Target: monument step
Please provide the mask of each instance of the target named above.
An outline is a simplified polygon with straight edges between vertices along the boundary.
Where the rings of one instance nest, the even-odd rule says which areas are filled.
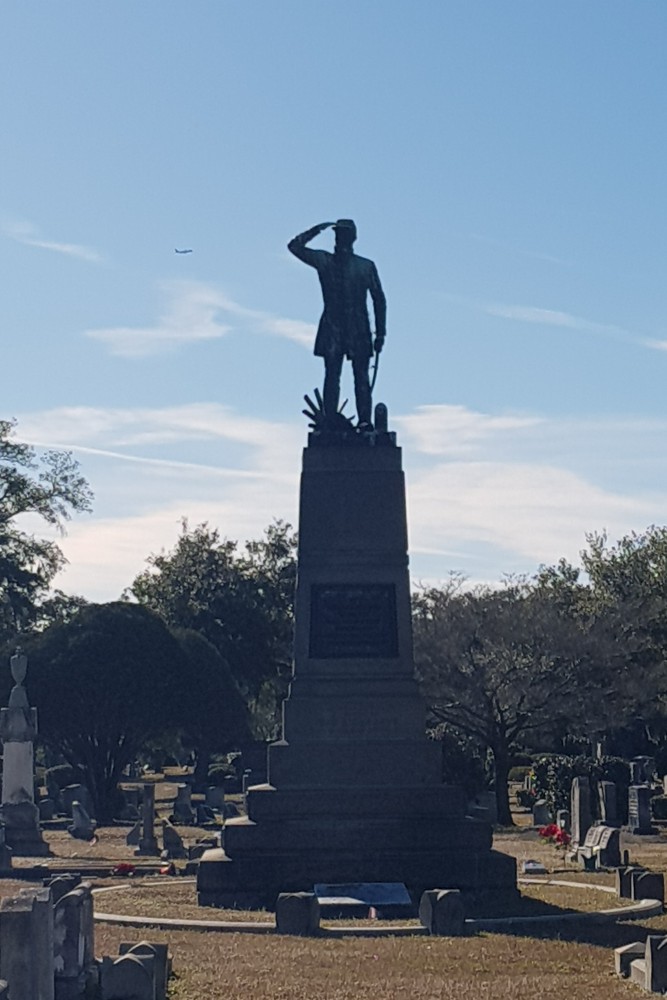
[[[221,848],[206,851],[200,861],[197,879],[197,888],[200,905],[229,905],[234,893],[256,893],[259,905],[272,907],[279,892],[311,891],[314,884],[322,882],[333,883],[368,881],[373,882],[403,882],[415,899],[427,888],[457,888],[463,891],[507,891],[516,887],[516,866],[513,858],[495,851],[414,851],[335,853],[329,850],[303,851],[299,854],[256,855],[232,860]]]
[[[249,818],[256,821],[267,819],[296,818],[303,816],[327,816],[337,821],[339,817],[367,817],[371,818],[409,816],[416,820],[422,817],[461,818],[465,811],[465,797],[461,787],[438,784],[427,787],[416,788],[412,785],[377,788],[334,787],[326,788],[277,788],[268,784],[249,786],[246,797],[246,804]]]
[[[244,817],[228,820],[223,828],[222,841],[225,852],[235,859],[250,853],[256,854],[295,853],[323,850],[342,853],[372,850],[378,852],[407,851],[476,851],[489,850],[493,841],[490,824],[461,819],[444,821],[437,817],[382,819],[363,817],[348,819],[309,816],[298,819],[267,821],[257,824]]]
[[[413,740],[384,740],[380,741],[342,740],[328,742],[298,741],[292,745],[284,741],[269,745],[268,753],[268,782],[278,788],[299,787],[338,787],[342,785],[374,787],[403,786],[423,787],[438,785],[441,769],[441,749],[439,745],[424,738]]]

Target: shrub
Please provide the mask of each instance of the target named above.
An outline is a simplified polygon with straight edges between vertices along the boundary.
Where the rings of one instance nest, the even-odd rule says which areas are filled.
[[[614,757],[604,757],[599,760],[581,755],[574,757],[553,754],[543,756],[534,761],[533,768],[535,789],[538,797],[546,800],[554,816],[559,809],[569,809],[571,784],[574,777],[588,777],[591,785],[591,809],[594,816],[598,815],[598,799],[596,793],[596,786],[599,781],[605,780],[614,782],[618,789],[618,804],[623,820],[630,775],[628,763],[620,758]]]

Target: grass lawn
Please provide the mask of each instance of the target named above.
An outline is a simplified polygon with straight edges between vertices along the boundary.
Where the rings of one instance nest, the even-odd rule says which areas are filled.
[[[120,943],[145,939],[168,942],[173,953],[175,977],[170,986],[170,1000],[391,1000],[515,1000],[613,1000],[640,996],[639,990],[614,976],[612,947],[644,938],[648,933],[667,933],[667,915],[642,922],[515,934],[482,934],[467,938],[385,938],[305,939],[237,933],[171,932],[96,924],[96,955],[116,954]],[[518,867],[528,858],[543,861],[554,877],[587,884],[581,891],[542,885],[523,887],[524,909],[601,909],[614,905],[614,896],[591,889],[591,884],[612,884],[610,874],[584,874],[568,864],[525,825],[496,834],[495,848],[517,857]],[[97,911],[229,920],[230,913],[196,906],[194,885],[177,879],[158,886],[156,878],[123,880],[108,878],[95,882],[97,886],[119,884],[123,888],[96,896]],[[85,869],[86,861],[111,868],[121,860],[132,860],[132,852],[124,845],[124,829],[103,829],[96,844],[78,843],[62,831],[47,834],[55,855]],[[628,844],[633,860],[667,872],[667,839]],[[0,895],[12,894],[27,883],[0,879]],[[193,842],[203,831],[179,828],[186,842]],[[268,914],[254,914],[254,919],[273,919]],[[249,919],[252,915],[237,913],[238,918]]]

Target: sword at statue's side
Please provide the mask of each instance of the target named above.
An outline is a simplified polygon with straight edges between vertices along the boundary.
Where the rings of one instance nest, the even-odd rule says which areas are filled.
[[[370,390],[371,394],[373,393],[377,378],[378,373],[380,352],[376,350],[375,355],[375,359],[373,365],[372,374],[370,384]]]

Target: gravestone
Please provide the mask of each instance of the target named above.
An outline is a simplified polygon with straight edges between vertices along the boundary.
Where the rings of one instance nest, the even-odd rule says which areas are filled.
[[[316,883],[403,882],[415,898],[434,884],[459,889],[475,900],[487,894],[516,896],[516,860],[493,850],[491,824],[466,819],[463,790],[441,783],[441,747],[425,737],[425,707],[414,677],[404,480],[400,450],[391,431],[358,432],[314,431],[304,452],[301,484],[293,675],[283,710],[283,737],[268,748],[268,782],[246,788],[247,816],[225,820],[221,849],[206,851],[198,865],[197,886],[199,904],[274,906],[278,893],[306,891]]]
[[[276,931],[280,934],[285,934],[301,936],[314,936],[319,932],[320,916],[320,906],[316,895],[311,892],[301,892],[297,893],[280,893],[276,902]]]
[[[160,856],[166,859],[178,859],[187,858],[188,854],[186,850],[182,839],[173,825],[168,820],[162,819],[162,830],[163,848]]]
[[[93,838],[97,824],[95,820],[92,820],[88,813],[82,804],[75,800],[71,805],[73,823],[67,828],[70,835],[78,839],[89,841]]]
[[[579,847],[577,854],[584,863],[584,868],[588,870],[593,866],[597,869],[610,868],[617,868],[621,865],[620,842],[620,828],[600,824],[589,828],[583,846]]]
[[[598,796],[599,800],[600,816],[602,823],[608,826],[613,826],[620,825],[621,820],[619,815],[617,803],[617,790],[616,785],[612,782],[603,780],[598,783]]]
[[[548,803],[545,799],[539,799],[533,804],[532,813],[532,826],[544,826],[550,824],[552,820],[551,813]]]
[[[565,809],[557,811],[556,819],[556,823],[559,828],[564,830],[569,833],[570,831],[570,811]]]
[[[667,990],[667,938],[662,935],[649,935],[646,940],[645,961],[645,979],[643,985],[647,991],[662,994]]]
[[[225,800],[225,789],[221,786],[208,786],[206,793],[206,805],[215,810],[221,812],[224,810]]]
[[[660,872],[636,870],[632,870],[630,874],[631,892],[631,897],[634,900],[651,899],[656,899],[664,902],[664,874]]]
[[[90,817],[94,815],[94,810],[92,798],[88,789],[84,784],[73,784],[64,787],[61,791],[61,799],[65,812],[69,817],[73,817],[73,806],[74,802],[79,803]]]
[[[12,849],[14,856],[46,856],[50,854],[49,846],[43,839],[39,824],[39,812],[35,803],[34,788],[34,768],[33,745],[37,732],[37,709],[30,708],[24,683],[27,670],[27,657],[18,649],[10,660],[11,673],[15,683],[10,694],[8,707],[0,710],[0,739],[3,745],[2,800],[0,807],[0,822],[4,824],[6,844]]]
[[[9,874],[12,868],[12,849],[6,844],[5,835],[5,828],[0,825],[0,876]]]
[[[39,822],[49,821],[53,819],[55,815],[55,803],[51,798],[46,797],[39,799],[38,804]]]
[[[590,803],[590,785],[587,777],[575,777],[572,782],[571,789],[571,806],[570,810],[571,822],[571,835],[573,848],[584,844],[587,833],[592,821]]]
[[[100,969],[100,992],[101,1000],[149,1000],[155,1000],[156,988],[156,980],[155,959],[153,955],[128,953],[117,958],[103,957]]]
[[[646,871],[643,867],[637,866],[624,865],[619,867],[616,871],[615,876],[615,884],[616,894],[621,898],[633,899],[633,873],[638,873]]]
[[[127,846],[137,846],[140,844],[142,833],[142,825],[141,821],[137,821],[132,827],[127,834],[125,840]]]
[[[54,963],[56,1000],[60,998],[79,997],[85,990],[91,977],[94,964],[94,924],[92,895],[90,883],[84,882],[57,900],[54,910]]]
[[[167,992],[167,985],[171,970],[172,963],[167,944],[142,941],[138,943],[120,943],[119,950],[120,955],[130,954],[140,956],[150,956],[154,958],[155,981],[155,1000],[165,1000]]]
[[[426,927],[431,935],[446,936],[462,936],[465,932],[465,908],[459,891],[434,889],[423,892],[419,906],[419,918],[422,926]]]
[[[142,822],[141,835],[138,848],[134,853],[138,856],[156,856],[160,853],[154,829],[155,813],[155,788],[154,784],[148,782],[143,784],[142,811]]]
[[[181,825],[193,825],[195,821],[195,815],[191,801],[191,786],[188,784],[179,784],[177,787],[177,794],[173,808],[173,813],[171,817],[171,822]]]
[[[650,788],[645,785],[631,785],[628,790],[628,827],[633,834],[646,835],[654,832],[651,822],[650,799]]]
[[[3,898],[0,902],[0,975],[11,987],[11,997],[20,1000],[54,1000],[54,980],[53,971],[54,939],[53,906],[48,889],[32,890],[21,891],[17,896]]]

